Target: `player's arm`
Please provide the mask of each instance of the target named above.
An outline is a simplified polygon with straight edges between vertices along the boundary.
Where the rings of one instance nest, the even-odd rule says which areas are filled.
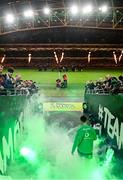
[[[93,139],[96,140],[97,139],[97,135],[95,129],[93,129]]]
[[[79,132],[81,131],[77,131],[77,133],[75,137],[74,142],[72,148],[72,152],[70,153],[74,154],[75,151],[77,146],[81,143],[82,139],[82,133]]]

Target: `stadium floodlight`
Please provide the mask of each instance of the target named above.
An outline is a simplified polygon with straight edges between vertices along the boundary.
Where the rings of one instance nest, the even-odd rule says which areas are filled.
[[[15,21],[15,18],[13,14],[7,14],[6,17],[6,22],[11,24],[12,23]]]
[[[107,5],[104,5],[98,9],[103,13],[106,13],[108,10],[108,6]]]
[[[45,7],[43,10],[44,14],[49,15],[50,13],[50,8],[49,7]]]
[[[78,12],[78,7],[76,5],[72,5],[70,9],[70,11],[72,15],[76,15]]]
[[[83,14],[87,14],[92,12],[93,8],[92,5],[87,5],[83,7],[82,10]]]
[[[29,18],[33,17],[34,13],[32,9],[29,9],[24,12],[24,16],[27,18]]]

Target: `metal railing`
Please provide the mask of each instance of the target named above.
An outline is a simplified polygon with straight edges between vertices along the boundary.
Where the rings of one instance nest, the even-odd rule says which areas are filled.
[[[34,17],[29,20],[25,23],[26,20],[23,17],[23,13],[16,13],[16,20],[14,24],[10,25],[4,22],[5,17],[3,16],[0,17],[0,35],[15,32],[33,30],[47,29],[52,28],[63,27],[67,27],[86,28],[103,29],[122,30],[123,30],[123,7],[117,7],[113,6],[109,7],[109,11],[107,13],[101,14],[97,7],[96,6],[91,15],[83,16],[81,12],[77,17],[73,17],[70,12],[70,9],[67,7],[58,6],[60,7],[54,8],[56,7],[52,8],[52,14],[51,12],[50,16],[46,16],[43,12],[43,9],[38,9],[34,10]],[[16,7],[13,8],[16,9]]]
[[[85,94],[102,94],[100,95],[104,94],[107,95],[112,94],[116,94],[123,93],[123,91],[114,92],[110,90],[111,91],[100,89],[92,89],[94,90],[90,89],[86,89],[88,90],[85,90]]]
[[[19,90],[15,88],[16,89],[8,89],[0,90],[0,96],[28,96],[36,93],[37,91],[32,89],[31,91],[27,89],[23,89]]]

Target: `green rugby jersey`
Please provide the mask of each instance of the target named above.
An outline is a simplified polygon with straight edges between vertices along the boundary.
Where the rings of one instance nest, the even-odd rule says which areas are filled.
[[[79,149],[77,150],[81,153],[86,154],[91,154],[93,151],[93,141],[96,140],[97,136],[96,138],[96,133],[94,129],[90,126],[86,124],[83,125],[79,128],[75,137],[74,143],[72,149],[72,155],[76,149],[77,148]]]

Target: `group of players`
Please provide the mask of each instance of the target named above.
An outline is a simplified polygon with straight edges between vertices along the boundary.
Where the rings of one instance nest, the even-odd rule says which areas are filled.
[[[63,81],[60,80],[62,79],[56,79],[56,87],[59,88],[67,88],[67,81],[68,79],[66,74],[65,74],[61,77],[63,77]]]

